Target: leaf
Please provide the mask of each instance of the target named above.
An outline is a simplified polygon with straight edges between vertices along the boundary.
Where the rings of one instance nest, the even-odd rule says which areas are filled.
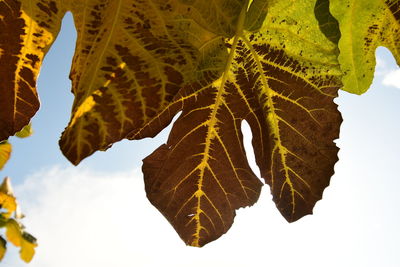
[[[17,206],[18,206],[12,189],[10,179],[7,177],[5,177],[1,185],[0,186],[0,208],[7,210],[7,214],[3,214],[6,218],[10,217],[13,212],[17,210]]]
[[[329,40],[336,44],[339,42],[341,35],[338,22],[332,15],[330,12],[329,7],[330,5],[329,0],[317,0],[315,5],[314,12],[317,20],[318,20],[320,29]]]
[[[21,226],[17,221],[13,219],[9,219],[7,222],[6,227],[6,234],[7,240],[17,247],[21,247],[20,252],[20,258],[26,262],[30,262],[32,259],[35,253],[35,247],[37,247],[36,239],[34,237],[27,233],[22,230]]]
[[[270,1],[260,0],[253,0],[250,5],[248,10],[247,13],[244,24],[244,28],[249,31],[258,31],[262,26],[264,22],[265,18],[267,14],[268,8]]]
[[[0,186],[0,208],[3,208],[7,210],[7,213],[0,212],[0,228],[6,227],[6,236],[7,240],[17,247],[21,247],[20,252],[20,257],[26,262],[30,262],[34,255],[37,244],[36,239],[31,235],[27,232],[23,231],[24,227],[17,219],[21,218],[18,210],[18,206],[12,190],[10,179],[6,177],[3,182]],[[0,262],[5,252],[6,240],[0,237]],[[15,210],[15,217],[10,219],[11,215]],[[1,249],[4,247],[4,250]]]
[[[187,11],[186,17],[192,18],[204,28],[218,35],[226,37],[231,37],[235,34],[235,30],[238,18],[241,11],[246,5],[246,0],[215,0],[211,1],[197,0],[178,0],[182,5],[182,9],[180,13],[184,13],[184,11]]]
[[[234,38],[227,40],[228,55],[222,75],[215,77],[210,73],[209,79],[193,83],[184,87],[167,108],[142,129],[133,135],[131,139],[153,136],[170,123],[174,115],[182,111],[174,125],[167,143],[161,146],[144,160],[143,168],[146,192],[149,199],[170,222],[183,240],[191,246],[202,246],[224,234],[232,224],[236,209],[252,205],[257,201],[262,184],[249,167],[244,150],[240,127],[242,119],[248,121],[252,130],[256,161],[266,182],[270,185],[274,200],[279,210],[288,221],[292,222],[311,212],[314,205],[322,196],[323,190],[329,183],[337,157],[337,148],[332,141],[338,137],[341,117],[333,101],[341,85],[340,78],[341,73],[335,56],[336,46],[321,33],[313,12],[316,1],[270,1],[266,19],[259,32],[245,31],[246,9],[242,10]]]
[[[33,236],[26,232],[23,232],[22,235],[21,247],[20,251],[20,255],[21,259],[28,263],[31,261],[35,253],[35,248],[37,247],[37,243],[36,238],[33,237]]]
[[[13,219],[9,219],[6,224],[6,234],[7,240],[13,244],[14,246],[19,247],[21,246],[22,238],[22,232],[20,224],[15,220]]]
[[[132,2],[128,0],[108,1],[76,1],[71,5],[78,34],[77,45],[70,76],[73,86],[72,90],[75,96],[71,120],[60,140],[60,146],[64,154],[72,163],[77,164],[83,159],[97,150],[105,150],[113,143],[122,139],[129,133],[141,128],[170,102],[183,84],[195,79],[194,74],[200,54],[197,48],[215,35],[204,30],[192,20],[184,18],[176,11],[181,9],[180,1],[145,0]],[[196,31],[196,36],[191,32],[192,26]]]
[[[33,134],[33,130],[31,124],[27,124],[29,125],[24,126],[22,130],[16,133],[15,136],[19,137],[20,138],[25,138],[29,137]]]
[[[11,155],[12,149],[12,145],[9,143],[5,141],[6,142],[0,142],[0,170],[3,169],[3,168],[9,159]]]
[[[0,262],[3,259],[6,252],[6,247],[7,243],[5,239],[4,238],[0,236]]]
[[[183,84],[195,79],[193,70],[198,69],[201,47],[204,43],[214,38],[216,35],[206,30],[191,17],[193,12],[201,19],[205,15],[190,11],[190,5],[179,0],[163,1],[159,0],[141,1],[120,0],[116,1],[94,0],[87,1],[13,0],[0,0],[1,33],[0,44],[0,92],[2,96],[0,100],[0,140],[6,139],[27,124],[39,106],[36,89],[36,78],[44,56],[59,31],[61,20],[66,11],[72,11],[78,34],[75,54],[70,76],[75,97],[71,120],[60,141],[61,149],[70,161],[77,164],[84,158],[97,150],[105,150],[113,143],[122,139],[129,133],[140,128],[167,105]],[[229,28],[230,18],[220,13],[218,18],[209,20],[214,25],[225,25]],[[231,10],[233,18],[236,7]]]
[[[36,81],[43,58],[58,32],[60,27],[60,22],[63,14],[59,8],[55,1],[37,0],[26,0],[22,1],[14,0],[0,0],[0,96],[0,140],[5,140],[19,131],[28,124],[31,118],[39,108],[39,102],[36,89]]]
[[[331,5],[330,9],[334,17],[339,21],[340,29],[342,36],[339,42],[339,47],[340,51],[339,60],[344,76],[343,78],[344,90],[352,93],[361,94],[367,91],[372,81],[376,62],[375,59],[375,51],[378,46],[386,46],[393,54],[399,66],[400,64],[400,0],[366,0],[362,1],[350,0],[343,1],[339,0],[330,0]]]

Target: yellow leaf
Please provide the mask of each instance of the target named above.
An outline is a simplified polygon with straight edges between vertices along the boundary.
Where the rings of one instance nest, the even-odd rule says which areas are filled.
[[[0,206],[8,211],[6,217],[8,217],[12,214],[11,213],[15,211],[17,206],[16,201],[14,197],[0,192]]]
[[[9,159],[11,154],[12,148],[11,144],[7,142],[2,142],[4,143],[0,143],[0,170],[3,169],[4,165],[6,164]]]
[[[0,186],[0,192],[2,192],[6,194],[14,196],[12,195],[14,195],[13,190],[11,184],[10,178],[9,177],[5,177],[1,185]]]
[[[22,238],[20,254],[21,259],[28,263],[29,262],[31,261],[35,253],[35,247],[37,247],[36,239],[28,233],[24,232],[22,236]]]
[[[7,240],[17,247],[20,247],[22,242],[22,234],[20,225],[17,221],[13,219],[9,219],[6,224],[6,234]]]
[[[16,200],[13,194],[13,191],[11,185],[10,180],[7,176],[0,186],[0,207],[7,210],[8,212],[9,213],[5,214],[2,215],[6,215],[6,217],[9,217],[13,211],[14,212],[17,208],[17,205]]]
[[[32,130],[31,124],[27,124],[29,125],[24,126],[22,130],[16,133],[15,136],[19,137],[20,138],[25,138],[31,136],[33,133],[33,128]]]
[[[0,235],[0,261],[2,260],[6,252],[6,244],[7,244],[6,240],[4,240]]]

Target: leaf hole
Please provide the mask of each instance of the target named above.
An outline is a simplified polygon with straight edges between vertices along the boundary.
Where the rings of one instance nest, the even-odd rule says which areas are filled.
[[[250,167],[254,174],[264,183],[264,182],[261,178],[260,171],[257,165],[255,160],[255,156],[252,144],[252,138],[253,138],[251,129],[247,121],[243,120],[241,125],[241,129],[243,136],[243,143],[246,154],[247,160]]]

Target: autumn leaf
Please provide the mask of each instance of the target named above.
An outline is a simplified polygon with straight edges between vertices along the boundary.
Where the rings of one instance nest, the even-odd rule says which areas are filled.
[[[22,236],[20,254],[21,259],[28,263],[29,262],[31,261],[35,253],[35,248],[37,247],[37,243],[36,238],[33,237],[33,236],[26,232],[22,232]]]
[[[14,246],[22,248],[20,250],[20,258],[26,262],[30,262],[32,259],[34,255],[35,251],[35,247],[37,247],[36,239],[28,233],[24,232],[21,226],[17,221],[13,219],[9,219],[6,224],[6,234],[7,240],[11,242]]]
[[[2,141],[4,142],[0,142],[0,170],[3,169],[4,165],[6,164],[10,157],[12,151],[12,147],[11,144],[6,141]]]
[[[339,60],[344,75],[343,80],[344,87],[343,89],[352,93],[361,94],[368,90],[371,84],[373,77],[376,63],[375,58],[375,51],[378,46],[386,46],[392,53],[400,67],[400,0],[365,0],[361,1],[355,0],[330,0],[331,5],[330,9],[334,17],[339,21],[340,29],[342,36],[339,42],[339,47],[340,51]]]
[[[72,90],[75,96],[71,120],[60,140],[60,147],[68,159],[75,164],[97,150],[107,149],[111,144],[124,138],[129,132],[141,127],[153,117],[172,99],[183,83],[190,81],[197,63],[198,52],[194,45],[201,41],[202,36],[190,36],[187,23],[173,17],[177,7],[177,1],[124,1],[96,1],[76,2],[71,7],[78,34],[77,45],[70,76],[73,86]]]
[[[0,208],[4,209],[8,212],[4,213],[0,213],[7,218],[11,216],[11,214],[17,210],[17,204],[11,185],[10,179],[6,176],[3,181],[0,185]]]
[[[341,118],[334,101],[343,79],[346,91],[364,93],[372,79],[375,49],[379,44],[389,47],[399,62],[399,1],[313,0],[308,1],[280,0],[134,0],[83,0],[0,0],[0,141],[12,135],[29,135],[29,129],[20,130],[27,125],[39,106],[36,88],[36,80],[44,57],[59,31],[61,20],[66,12],[72,12],[77,33],[76,48],[70,75],[74,100],[70,121],[59,142],[62,151],[74,165],[98,150],[106,150],[115,142],[125,138],[134,140],[155,136],[168,125],[176,114],[181,113],[173,127],[168,141],[144,160],[143,168],[146,192],[149,199],[169,221],[187,245],[202,246],[224,234],[231,227],[237,209],[252,205],[257,201],[263,184],[250,168],[244,148],[241,124],[245,119],[251,127],[255,157],[263,179],[269,186],[278,210],[290,222],[309,214],[329,183],[337,157],[337,148],[333,141],[338,137]],[[10,220],[7,224],[7,237],[16,245],[21,247],[21,257],[28,262],[32,257],[37,242],[23,231],[19,222]],[[0,155],[5,162],[10,152],[10,146],[2,141]],[[15,210],[3,193],[0,197],[3,209]]]
[[[10,179],[6,177],[0,186],[0,209],[2,209],[0,213],[0,228],[6,228],[6,240],[0,236],[0,262],[6,252],[6,248],[7,240],[11,243],[17,247],[21,247],[20,252],[20,258],[26,262],[30,262],[34,255],[37,244],[36,239],[28,233],[24,231],[24,227],[18,220],[22,217],[19,211],[19,208],[12,189]],[[3,213],[3,209],[7,211]],[[13,217],[10,216],[14,213]]]
[[[16,137],[21,138],[25,138],[29,137],[33,134],[33,130],[31,124],[29,124],[25,126],[20,131],[15,134]]]
[[[166,109],[141,130],[132,134],[131,139],[137,139],[154,135],[166,126],[178,112],[183,112],[174,124],[168,141],[144,160],[143,170],[147,195],[149,199],[170,222],[183,240],[190,246],[202,246],[224,234],[232,224],[236,209],[254,204],[258,199],[262,184],[249,167],[244,149],[240,127],[243,120],[249,121],[252,131],[256,161],[266,182],[270,185],[273,199],[283,216],[290,222],[312,212],[313,205],[322,197],[323,190],[329,183],[337,157],[337,148],[332,141],[338,137],[341,117],[333,101],[341,85],[340,78],[341,73],[336,58],[336,45],[328,40],[320,31],[318,23],[313,13],[315,1],[296,2],[286,1],[271,1],[263,10],[269,9],[260,31],[253,32],[257,23],[248,23],[246,19],[246,8],[242,9],[234,38],[226,39],[228,50],[224,70],[221,75],[186,85]],[[260,1],[253,1],[253,5],[260,6]],[[265,16],[265,12],[259,12],[260,16]]]
[[[35,114],[39,107],[39,102],[36,87],[36,81],[43,58],[58,33],[62,16],[62,12],[57,8],[54,1],[39,1],[26,0],[22,1],[10,0],[0,0],[0,70],[1,75],[0,84],[0,141],[5,140],[19,131],[30,122],[31,117]]]
[[[3,239],[0,235],[0,262],[3,259],[6,252],[6,248],[7,250],[6,245],[7,243],[5,239]]]
[[[113,143],[122,139],[130,132],[140,128],[167,105],[183,84],[196,79],[194,72],[202,58],[201,47],[204,43],[215,37],[213,33],[203,28],[199,23],[206,21],[222,27],[216,31],[228,31],[244,1],[237,1],[237,5],[231,5],[229,17],[218,11],[218,17],[208,19],[209,14],[197,12],[198,4],[179,0],[169,1],[154,0],[150,1],[133,1],[127,0],[113,1],[93,0],[89,1],[3,0],[0,3],[0,16],[2,20],[0,31],[0,96],[0,140],[4,140],[13,135],[29,122],[39,106],[36,88],[36,80],[43,58],[59,31],[61,19],[67,11],[72,11],[78,36],[70,77],[75,98],[70,121],[60,140],[61,149],[70,161],[76,164],[89,155],[98,150],[105,150]],[[195,16],[198,23],[189,16]]]
[[[241,10],[231,4],[230,15],[223,14],[221,9],[216,17],[209,17],[210,13],[198,12],[199,7],[204,6],[201,1],[194,2],[180,1],[133,1],[123,0],[101,4],[97,1],[77,2],[71,6],[78,34],[77,46],[70,77],[72,80],[75,97],[71,120],[60,141],[61,148],[68,159],[75,164],[97,150],[107,149],[111,144],[124,138],[129,133],[141,128],[170,102],[183,84],[197,78],[194,74],[202,57],[201,46],[206,42],[214,38],[215,34],[202,28],[206,18],[208,23],[221,26],[220,31],[228,31],[235,13]]]

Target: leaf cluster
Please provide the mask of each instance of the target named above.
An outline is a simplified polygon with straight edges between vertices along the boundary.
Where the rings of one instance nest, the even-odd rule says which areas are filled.
[[[0,0],[0,106],[0,140],[4,140],[26,125],[39,107],[36,80],[43,58],[59,32],[61,20],[67,11],[72,12],[77,32],[76,48],[70,75],[75,98],[69,123],[62,135],[59,144],[64,155],[75,165],[98,150],[105,150],[121,139],[134,140],[155,136],[168,125],[176,114],[181,113],[173,127],[168,142],[162,145],[144,160],[143,168],[147,197],[169,221],[184,241],[191,246],[201,246],[223,235],[231,227],[237,208],[253,205],[257,201],[263,184],[249,167],[243,143],[241,124],[245,119],[251,127],[255,157],[263,179],[269,186],[278,210],[290,223],[311,212],[316,202],[320,199],[334,172],[338,149],[333,141],[339,137],[341,117],[334,100],[340,88],[358,94],[365,92],[371,84],[375,64],[374,51],[380,45],[388,47],[400,64],[400,1],[313,0],[307,1],[279,0],[90,0],[86,1],[36,0]]]
[[[6,252],[7,246],[7,240],[15,246],[20,248],[20,258],[26,262],[30,262],[34,255],[37,244],[35,238],[23,229],[25,228],[20,221],[23,217],[20,211],[19,206],[13,193],[11,185],[10,180],[7,176],[0,186],[0,228],[5,228],[5,235],[6,239],[0,235],[0,261],[4,256]]]

